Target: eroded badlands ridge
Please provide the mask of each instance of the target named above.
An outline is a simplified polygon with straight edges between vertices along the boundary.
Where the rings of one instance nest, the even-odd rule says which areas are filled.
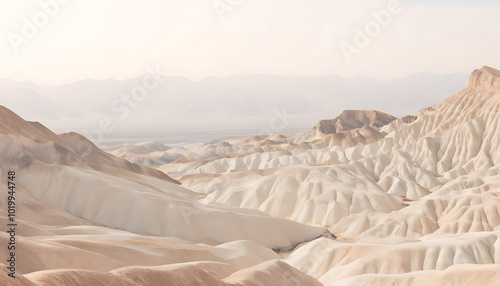
[[[316,278],[325,285],[385,285],[390,284],[423,285],[498,284],[500,255],[500,102],[499,71],[484,67],[472,73],[469,86],[435,106],[421,110],[417,116],[395,119],[363,121],[371,112],[356,112],[357,124],[346,124],[334,133],[328,134],[315,130],[291,136],[278,135],[250,137],[209,143],[188,148],[150,143],[117,147],[107,155],[77,134],[55,135],[38,124],[25,122],[5,109],[0,109],[4,121],[0,128],[2,185],[10,168],[18,171],[19,233],[19,273],[25,276],[15,281],[21,285],[69,285],[81,281],[100,281],[122,285],[175,285],[320,285]],[[337,240],[321,236],[326,228],[336,235]],[[6,225],[6,211],[2,207],[0,225]],[[0,243],[7,241],[7,234],[2,230]],[[292,249],[277,254],[271,248]],[[0,197],[2,205],[6,205],[6,197]],[[124,159],[149,166],[127,163]],[[4,258],[8,253],[3,249],[0,253]]]
[[[83,137],[75,133],[56,135],[40,124],[25,121],[4,107],[0,107],[0,156],[1,184],[7,186],[9,171],[15,171],[16,195],[16,281],[6,276],[10,271],[3,265],[0,285],[162,285],[246,285],[274,283],[282,275],[290,278],[276,284],[301,283],[320,285],[315,279],[282,262],[272,248],[287,248],[317,238],[325,232],[325,228],[306,225],[280,218],[275,218],[257,210],[247,210],[224,206],[207,206],[197,202],[202,195],[185,188],[164,173],[149,167],[138,165],[105,153]],[[2,194],[0,214],[0,243],[6,246],[10,238],[7,232],[7,196]],[[0,257],[9,257],[8,247],[1,247]]]
[[[456,282],[454,274],[474,264],[470,278],[480,284],[495,285],[495,265],[500,262],[500,168],[500,72],[487,66],[473,72],[468,86],[435,106],[421,110],[416,118],[407,117],[395,120],[381,127],[367,125],[338,133],[318,135],[315,130],[291,136],[263,136],[218,142],[186,149],[178,147],[176,151],[182,158],[168,164],[160,165],[159,169],[177,178],[183,186],[207,196],[199,200],[204,203],[255,209],[280,217],[304,223],[323,226],[339,237],[338,241],[317,239],[292,253],[287,259],[290,264],[317,278],[326,285],[381,285],[405,281],[412,286],[428,279],[438,285]],[[192,154],[203,154],[200,158]]]

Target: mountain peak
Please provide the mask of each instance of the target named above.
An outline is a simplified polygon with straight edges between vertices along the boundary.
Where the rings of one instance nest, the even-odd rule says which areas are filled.
[[[30,122],[25,120],[9,109],[4,106],[0,105],[0,133],[5,135],[10,134],[17,134],[33,140],[44,142],[53,141],[57,143],[61,143],[61,142],[57,135],[38,122]]]
[[[123,159],[118,158],[104,152],[83,136],[74,132],[57,135],[40,123],[27,121],[22,118],[12,111],[4,106],[0,105],[0,135],[17,135],[32,140],[35,144],[53,142],[55,148],[54,152],[68,154],[73,160],[61,160],[52,158],[61,158],[65,156],[56,155],[48,158],[43,162],[48,162],[53,159],[52,163],[66,164],[71,165],[66,162],[83,162],[89,167],[95,170],[109,173],[118,174],[125,171],[142,175],[146,175],[173,183],[178,184],[179,182],[170,178],[164,173],[155,169],[131,163]]]
[[[471,75],[468,86],[469,88],[488,89],[500,90],[500,70],[495,69],[484,65],[481,69],[476,69]]]
[[[391,122],[397,118],[387,114],[379,111],[373,110],[344,110],[337,118],[329,120],[322,120],[316,125],[314,129],[324,134],[329,134],[342,132],[360,128],[366,125],[372,126],[378,128],[383,126]]]

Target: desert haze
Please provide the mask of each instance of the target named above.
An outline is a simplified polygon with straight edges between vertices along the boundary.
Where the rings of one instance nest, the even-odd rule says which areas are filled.
[[[40,123],[26,121],[5,107],[0,107],[0,162],[2,187],[15,183],[16,229],[15,280],[8,276],[10,251],[6,246],[11,240],[9,229],[8,196],[1,195],[0,226],[1,285],[96,285],[219,285],[223,286],[252,285],[498,285],[500,280],[500,107],[500,71],[485,66],[472,72],[468,86],[434,106],[422,109],[417,114],[398,118],[378,110],[346,110],[333,119],[324,117],[311,131],[290,135],[272,134],[217,140],[201,144],[169,146],[154,142],[99,147],[78,133],[55,134]]]
[[[180,77],[169,76],[156,68],[144,71],[145,75],[124,80],[83,80],[63,85],[45,86],[26,81],[20,82],[0,79],[0,102],[27,120],[41,121],[52,130],[59,133],[75,131],[94,141],[99,141],[99,136],[95,131],[103,118],[111,118],[116,128],[110,133],[105,133],[104,139],[111,137],[131,137],[140,135],[159,136],[175,133],[194,135],[219,131],[231,135],[245,130],[248,135],[260,133],[261,129],[268,128],[270,119],[280,112],[286,120],[283,124],[276,124],[273,133],[296,133],[312,127],[317,121],[341,113],[343,109],[363,109],[392,110],[399,116],[416,113],[419,109],[432,105],[467,85],[468,73],[455,73],[440,75],[429,73],[421,73],[388,81],[382,81],[364,77],[346,78],[338,76],[293,76],[257,75],[233,76],[225,78],[208,77],[202,80],[195,81]],[[130,98],[133,90],[141,86],[145,76],[153,86],[145,97],[138,100]]]

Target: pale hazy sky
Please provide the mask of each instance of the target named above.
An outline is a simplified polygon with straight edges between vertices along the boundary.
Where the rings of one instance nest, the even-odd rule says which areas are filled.
[[[399,9],[382,25],[372,26],[370,42],[347,61],[340,48],[341,42],[353,46],[357,26],[363,31],[374,18],[373,13],[387,8],[391,0],[342,1],[338,0],[104,0],[59,1],[69,3],[50,5],[43,10],[40,3],[59,3],[54,0],[0,0],[0,78],[31,81],[44,84],[58,84],[89,78],[114,78],[121,79],[142,75],[146,67],[159,65],[170,75],[199,79],[209,76],[227,76],[237,74],[316,75],[366,76],[381,79],[398,78],[421,72],[445,73],[458,72],[469,72],[484,65],[500,68],[500,38],[498,30],[500,26],[500,4],[496,1],[435,1],[401,0]],[[230,7],[221,17],[214,5],[217,2],[221,10]]]

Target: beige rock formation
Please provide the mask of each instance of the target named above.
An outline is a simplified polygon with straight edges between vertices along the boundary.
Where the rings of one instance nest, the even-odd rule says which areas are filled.
[[[75,285],[79,282],[98,285],[287,285],[422,285],[497,285],[499,280],[500,240],[500,71],[485,67],[473,72],[468,86],[435,106],[421,110],[417,116],[396,119],[373,112],[355,112],[327,125],[337,133],[328,134],[312,131],[292,136],[262,135],[184,147],[167,147],[156,144],[122,147],[110,152],[123,158],[158,161],[159,152],[182,154],[181,159],[159,166],[157,170],[129,163],[101,151],[76,134],[55,135],[37,124],[23,121],[5,109],[1,109],[0,142],[2,185],[9,169],[18,170],[19,243],[20,275],[13,285]],[[6,225],[6,210],[0,208],[0,226]],[[319,237],[326,228],[339,238]],[[0,234],[0,244],[5,244],[8,235],[3,230]],[[1,283],[5,283],[6,268],[2,268]],[[7,249],[0,247],[0,256],[5,258]],[[6,197],[0,196],[1,205],[6,206]],[[165,173],[178,180],[181,187]],[[81,141],[86,148],[77,148]]]

